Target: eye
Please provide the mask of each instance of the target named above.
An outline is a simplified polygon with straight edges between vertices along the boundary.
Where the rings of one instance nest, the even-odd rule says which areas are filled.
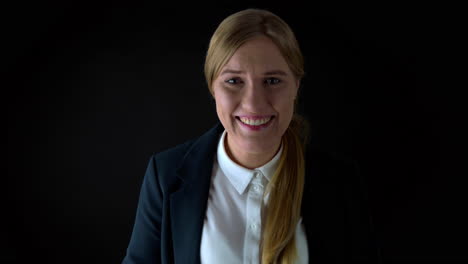
[[[273,85],[277,84],[281,82],[281,80],[273,77],[266,79],[267,84]]]
[[[239,83],[239,79],[237,78],[232,78],[227,80],[224,82],[230,85],[234,85]]]

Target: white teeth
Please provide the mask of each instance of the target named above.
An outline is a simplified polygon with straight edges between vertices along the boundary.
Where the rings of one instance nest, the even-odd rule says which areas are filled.
[[[243,117],[240,117],[240,120],[244,123],[250,125],[252,125],[257,126],[262,125],[268,122],[271,118],[272,117],[268,117],[268,118],[254,120]]]

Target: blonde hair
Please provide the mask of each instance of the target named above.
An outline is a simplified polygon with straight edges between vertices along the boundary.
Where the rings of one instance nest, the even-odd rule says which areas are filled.
[[[305,176],[305,145],[307,141],[308,129],[307,120],[295,113],[290,123],[282,138],[283,148],[283,153],[280,159],[278,167],[267,187],[263,197],[269,194],[268,210],[262,236],[261,247],[261,259],[263,264],[278,263],[293,263],[298,256],[295,241],[295,231],[301,215],[301,206]],[[213,82],[220,72],[222,68],[241,45],[253,38],[259,36],[267,36],[276,44],[297,80],[301,79],[304,75],[304,60],[297,41],[294,34],[288,25],[281,18],[269,11],[251,8],[234,13],[223,20],[214,33],[210,41],[206,57],[204,71],[209,91],[213,95]]]

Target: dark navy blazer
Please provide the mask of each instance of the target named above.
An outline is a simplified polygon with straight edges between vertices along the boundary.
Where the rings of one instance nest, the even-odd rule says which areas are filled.
[[[192,264],[200,263],[200,246],[214,159],[219,138],[224,129],[220,122],[200,137],[160,153],[153,155],[150,160],[141,187],[134,227],[123,264],[139,264],[162,263]],[[350,159],[344,159],[313,149],[306,152],[306,175],[302,207],[302,216],[308,244],[310,263],[381,263],[380,251],[376,244],[375,234],[366,198],[366,193],[354,162]]]

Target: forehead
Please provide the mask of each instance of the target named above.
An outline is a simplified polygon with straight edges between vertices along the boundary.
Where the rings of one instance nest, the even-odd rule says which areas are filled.
[[[282,70],[290,73],[287,63],[276,44],[272,40],[264,36],[262,36],[249,40],[238,48],[228,62],[223,68],[227,68],[231,69],[240,70],[252,73],[259,73],[264,71],[277,70]]]

